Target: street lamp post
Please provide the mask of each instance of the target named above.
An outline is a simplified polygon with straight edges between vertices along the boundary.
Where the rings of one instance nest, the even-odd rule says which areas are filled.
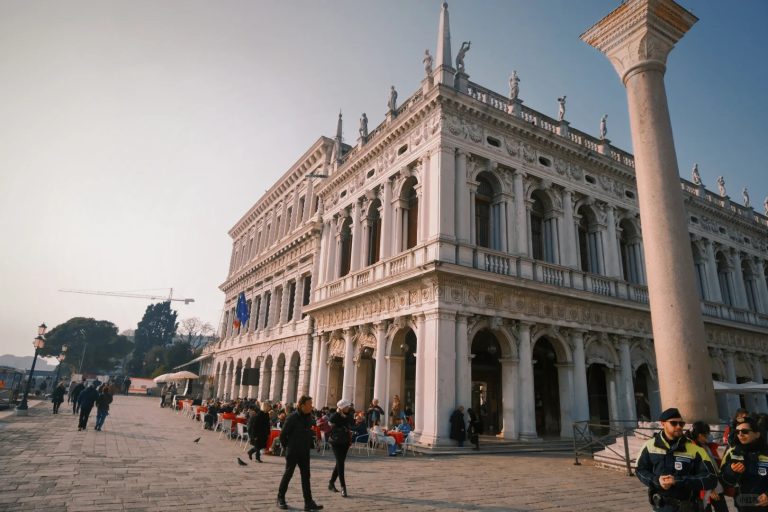
[[[38,336],[34,339],[33,344],[35,351],[33,361],[27,381],[22,399],[16,410],[17,415],[28,415],[28,406],[27,399],[32,381],[37,358],[40,350],[44,347],[44,335],[47,327],[43,322],[38,328]]]

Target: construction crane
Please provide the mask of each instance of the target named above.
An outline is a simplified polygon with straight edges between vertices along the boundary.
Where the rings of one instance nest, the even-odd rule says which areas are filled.
[[[168,296],[162,295],[149,295],[126,292],[118,292],[98,291],[86,290],[64,289],[58,290],[61,292],[87,294],[120,297],[136,298],[153,300],[174,301],[184,302],[185,305],[196,301],[192,298],[173,298],[173,288],[170,288]]]

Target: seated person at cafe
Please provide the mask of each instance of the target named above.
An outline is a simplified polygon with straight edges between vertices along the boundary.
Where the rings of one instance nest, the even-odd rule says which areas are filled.
[[[360,442],[367,443],[369,438],[365,416],[362,414],[356,417],[355,422],[352,428],[352,434],[354,442]]]
[[[286,414],[285,412],[281,412],[278,416],[275,426],[275,428],[282,429],[283,426],[286,420]]]
[[[386,434],[377,421],[374,425],[371,430],[375,435],[378,440],[387,443],[388,455],[391,456],[396,456],[398,451],[396,442],[394,438]]]
[[[394,429],[398,431],[403,433],[406,437],[412,430],[412,429],[409,423],[401,420],[402,419],[396,419],[395,421],[395,425]]]
[[[209,430],[213,428],[213,424],[217,421],[217,415],[219,411],[220,404],[217,402],[210,404],[204,418],[205,426],[203,427]]]

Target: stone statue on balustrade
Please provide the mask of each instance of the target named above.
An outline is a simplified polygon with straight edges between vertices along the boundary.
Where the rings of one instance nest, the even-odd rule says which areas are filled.
[[[430,53],[428,48],[425,51],[425,57],[423,58],[423,62],[426,75],[427,79],[432,76],[433,68],[433,58]]]
[[[509,96],[510,100],[515,101],[518,99],[519,93],[519,84],[520,80],[518,76],[516,71],[514,71],[509,79],[509,84],[510,92]]]
[[[395,115],[397,108],[397,98],[398,94],[396,90],[394,85],[392,85],[389,95],[388,102],[388,109],[390,114]]]
[[[368,134],[368,121],[366,113],[363,113],[360,120],[359,133],[360,137],[363,141],[367,140]]]
[[[751,207],[750,202],[750,198],[747,187],[744,187],[742,191],[743,203],[744,207],[749,208]]]
[[[562,96],[557,99],[559,105],[558,120],[562,122],[564,120],[565,112],[566,99],[566,95]]]
[[[767,217],[768,215],[768,196],[766,196],[766,197],[763,204],[764,208],[764,213]]]
[[[459,51],[456,57],[456,66],[457,72],[464,72],[465,70],[464,58],[466,54],[469,50],[471,45],[471,41],[463,42]]]
[[[692,170],[692,180],[695,185],[699,186],[703,186],[703,183],[699,172],[698,165],[696,162]]]
[[[726,192],[725,181],[723,177],[724,176],[719,176],[716,181],[718,186],[719,193],[721,197],[726,197]]]
[[[603,140],[606,138],[607,132],[607,114],[605,114],[601,117],[600,124],[600,139]]]

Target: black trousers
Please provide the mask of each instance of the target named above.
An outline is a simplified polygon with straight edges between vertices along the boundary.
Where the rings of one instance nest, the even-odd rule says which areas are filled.
[[[350,445],[332,445],[332,448],[336,463],[330,479],[330,483],[334,484],[337,478],[337,476],[342,487],[346,488],[345,475],[345,462]]]
[[[53,402],[53,414],[58,414],[59,409],[62,402]]]
[[[310,484],[310,461],[308,453],[305,457],[298,458],[294,457],[286,457],[286,467],[279,486],[278,497],[284,499],[287,489],[297,465],[300,471],[302,490],[304,500],[306,504],[313,502]]]
[[[76,396],[73,399],[73,414],[77,414],[80,407]]]
[[[78,428],[83,428],[84,430],[87,426],[87,423],[93,406],[86,407],[84,406],[80,408]]]

